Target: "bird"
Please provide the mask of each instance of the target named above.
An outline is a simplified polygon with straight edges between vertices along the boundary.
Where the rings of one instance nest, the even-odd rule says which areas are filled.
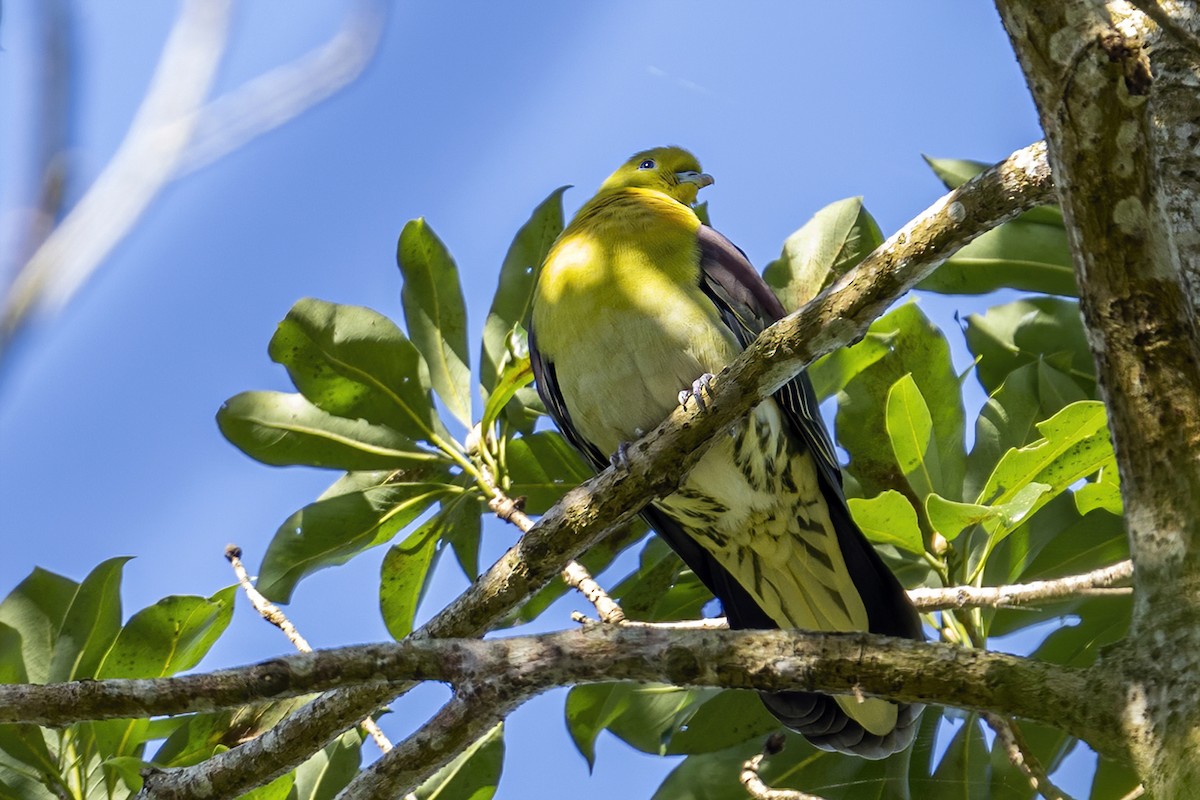
[[[626,460],[628,444],[656,426],[680,403],[704,404],[710,381],[768,326],[786,314],[780,302],[740,249],[700,219],[693,208],[699,191],[715,182],[688,150],[673,146],[640,151],[617,168],[575,215],[547,252],[536,281],[528,331],[531,364],[539,396],[563,435],[599,470]],[[813,385],[803,371],[718,438],[670,495],[647,506],[641,515],[720,601],[731,628],[870,632],[923,640],[920,619],[902,587],[851,518],[831,437],[821,420]],[[922,706],[879,699],[785,690],[760,694],[765,705],[782,723],[822,749],[878,759],[902,750],[914,739]]]

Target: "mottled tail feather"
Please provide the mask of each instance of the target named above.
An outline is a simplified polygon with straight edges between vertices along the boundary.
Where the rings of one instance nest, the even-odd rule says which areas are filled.
[[[789,729],[801,734],[817,748],[828,751],[846,753],[873,760],[882,759],[908,747],[918,732],[920,715],[924,706],[899,703],[896,727],[884,735],[871,734],[846,714],[832,697],[822,694],[803,692],[761,693],[762,701],[766,708]]]

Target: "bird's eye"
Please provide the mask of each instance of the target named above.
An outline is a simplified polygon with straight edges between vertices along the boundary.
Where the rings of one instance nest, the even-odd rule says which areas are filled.
[[[645,159],[639,164],[638,169],[645,170],[653,169],[657,166],[653,159]]]

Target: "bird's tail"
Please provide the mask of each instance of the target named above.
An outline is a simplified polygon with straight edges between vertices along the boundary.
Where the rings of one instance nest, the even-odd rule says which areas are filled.
[[[803,735],[817,748],[851,754],[870,759],[880,759],[906,748],[915,737],[923,705],[898,704],[895,725],[883,733],[869,731],[848,713],[838,698],[815,692],[788,691],[760,694],[767,709],[787,727]],[[924,640],[920,619],[899,582],[867,541],[851,518],[844,499],[827,496],[829,512],[848,571],[867,611],[870,632],[918,640]],[[735,629],[769,629],[779,627],[732,577],[723,571],[712,574],[715,585],[710,587],[722,602],[731,627]]]

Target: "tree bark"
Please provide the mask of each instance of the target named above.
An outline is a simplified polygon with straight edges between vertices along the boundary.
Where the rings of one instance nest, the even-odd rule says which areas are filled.
[[[1134,615],[1127,640],[1103,657],[1104,681],[1119,682],[1127,703],[1121,724],[1131,756],[1153,797],[1189,797],[1200,778],[1200,548],[1200,351],[1197,346],[1196,317],[1200,241],[1195,222],[1200,190],[1196,143],[1200,138],[1197,53],[1126,2],[998,0],[998,7],[1039,110],[1074,259],[1081,306],[1116,449],[1132,557],[1136,566]]]

